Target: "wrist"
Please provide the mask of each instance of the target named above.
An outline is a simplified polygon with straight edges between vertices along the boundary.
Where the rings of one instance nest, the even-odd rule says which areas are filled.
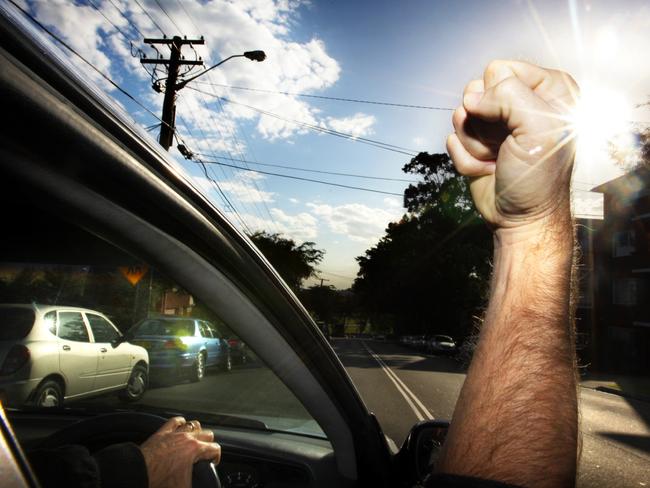
[[[495,252],[502,249],[515,248],[545,247],[550,250],[573,249],[574,236],[573,221],[570,210],[559,210],[547,216],[514,226],[496,228],[493,233]]]

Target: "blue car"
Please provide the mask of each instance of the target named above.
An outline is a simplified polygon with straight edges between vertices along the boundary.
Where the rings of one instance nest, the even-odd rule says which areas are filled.
[[[131,342],[145,348],[149,352],[150,375],[163,378],[176,377],[187,377],[194,382],[202,381],[207,367],[218,367],[227,372],[231,371],[232,365],[230,347],[228,343],[211,323],[203,320],[187,317],[164,316],[144,319],[131,328],[129,336]]]

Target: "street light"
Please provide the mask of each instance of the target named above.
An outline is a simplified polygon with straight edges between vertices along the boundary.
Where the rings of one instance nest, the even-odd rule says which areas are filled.
[[[231,59],[239,57],[245,57],[252,61],[262,62],[266,59],[266,55],[264,51],[260,50],[255,50],[253,51],[248,51],[241,54],[229,56],[218,63],[203,71],[194,76],[182,81],[175,85],[175,90],[179,90],[183,88],[190,82],[203,75],[209,71],[223,64]]]

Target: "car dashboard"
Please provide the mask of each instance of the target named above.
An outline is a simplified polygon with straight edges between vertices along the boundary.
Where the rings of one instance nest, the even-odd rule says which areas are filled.
[[[331,444],[325,439],[295,434],[209,425],[203,424],[204,428],[213,430],[215,439],[222,447],[222,459],[217,469],[223,488],[304,488],[338,486],[345,484],[338,474],[336,462]],[[7,413],[15,434],[25,451],[38,445],[39,441],[79,420],[84,420],[83,416],[75,415],[55,414],[9,411]]]

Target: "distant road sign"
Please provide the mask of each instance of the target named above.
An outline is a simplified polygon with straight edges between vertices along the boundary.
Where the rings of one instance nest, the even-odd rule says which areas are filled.
[[[148,271],[148,267],[144,265],[137,265],[133,266],[122,266],[118,268],[121,273],[131,284],[131,285],[135,286]]]

